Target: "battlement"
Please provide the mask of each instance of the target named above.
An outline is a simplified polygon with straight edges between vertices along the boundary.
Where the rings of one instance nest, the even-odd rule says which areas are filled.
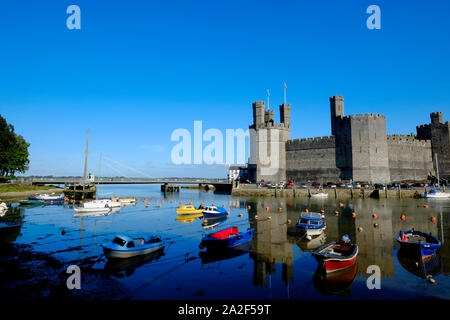
[[[387,140],[388,144],[399,144],[405,145],[426,146],[431,146],[431,140],[422,139],[418,139],[413,133],[407,135],[403,134],[397,134],[387,135]]]
[[[320,148],[330,148],[335,147],[335,137],[333,136],[323,136],[321,137],[313,137],[297,139],[289,140],[286,143],[286,149],[289,150],[305,149]]]
[[[364,114],[357,114],[346,116],[340,117],[341,119],[348,120],[352,119],[353,120],[362,120],[377,119],[381,119],[385,120],[386,119],[384,115],[380,114],[377,114],[368,113]]]
[[[416,126],[416,129],[421,130],[428,129],[430,128],[430,124],[422,124],[424,125]]]

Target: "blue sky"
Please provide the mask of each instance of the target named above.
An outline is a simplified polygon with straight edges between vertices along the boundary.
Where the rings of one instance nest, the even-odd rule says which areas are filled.
[[[103,152],[102,175],[225,177],[226,167],[215,165],[178,166],[171,163],[171,150],[176,143],[170,140],[171,133],[179,127],[193,131],[193,120],[203,120],[203,129],[216,128],[225,133],[225,129],[247,128],[252,121],[251,102],[266,99],[266,90],[270,88],[270,100],[279,120],[278,105],[283,101],[283,82],[287,83],[287,100],[292,106],[292,138],[330,135],[330,126],[328,97],[335,94],[344,95],[346,114],[363,113],[383,113],[387,118],[388,133],[415,133],[415,126],[429,121],[429,112],[444,111],[444,120],[450,119],[450,48],[449,1],[336,1],[79,1],[19,1],[0,3],[0,112],[30,144],[30,169],[25,175],[81,175],[83,168],[86,131],[90,127],[89,171],[97,173],[99,169],[99,153]],[[81,30],[68,30],[66,8],[73,3],[81,8]],[[374,3],[381,8],[381,30],[368,30],[366,8]]]

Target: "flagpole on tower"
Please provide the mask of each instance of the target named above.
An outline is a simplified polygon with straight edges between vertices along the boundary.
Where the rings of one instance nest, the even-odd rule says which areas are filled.
[[[269,101],[270,93],[268,88],[267,90],[267,100],[268,110],[270,110],[270,106]]]
[[[286,87],[287,89],[286,83],[284,83],[284,105],[286,105]]]

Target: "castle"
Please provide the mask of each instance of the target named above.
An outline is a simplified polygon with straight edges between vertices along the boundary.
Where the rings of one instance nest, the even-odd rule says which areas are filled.
[[[350,180],[371,183],[384,183],[408,181],[422,181],[436,175],[437,168],[441,178],[450,179],[450,122],[443,122],[442,112],[431,113],[431,123],[416,127],[417,135],[388,135],[386,131],[386,119],[382,114],[344,115],[344,100],[342,96],[334,96],[330,99],[331,121],[331,136],[298,139],[290,140],[290,114],[291,106],[284,103],[280,105],[280,123],[274,122],[274,110],[266,110],[264,101],[253,102],[253,123],[249,128],[250,142],[249,179],[253,181],[263,180],[272,182],[287,181],[301,182],[312,181],[333,181]],[[436,168],[436,153],[439,167]]]

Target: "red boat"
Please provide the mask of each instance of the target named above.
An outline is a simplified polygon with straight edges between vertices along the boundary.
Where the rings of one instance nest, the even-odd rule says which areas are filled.
[[[349,236],[344,236],[342,241],[329,243],[319,248],[315,251],[312,254],[318,262],[324,269],[328,273],[340,271],[348,268],[354,265],[356,261],[358,253],[358,246],[350,242]]]

